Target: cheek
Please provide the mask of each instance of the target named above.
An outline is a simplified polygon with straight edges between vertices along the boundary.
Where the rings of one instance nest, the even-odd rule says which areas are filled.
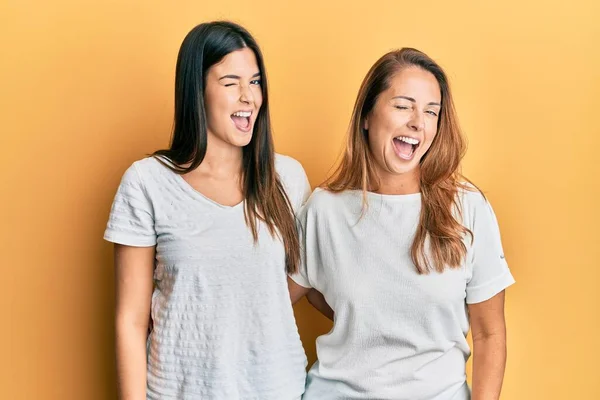
[[[378,125],[380,134],[384,139],[389,141],[392,137],[396,136],[401,135],[405,132],[406,127],[409,121],[409,116],[405,113],[390,111],[392,112],[380,113],[378,120]]]
[[[225,116],[229,115],[231,109],[230,102],[227,95],[224,93],[208,93],[205,97],[205,106],[207,114],[208,119],[212,121],[213,123],[218,124],[222,123],[221,120],[225,120]]]
[[[375,140],[379,141],[392,135],[401,124],[396,115],[385,113],[378,112],[378,113],[373,114],[369,122],[369,133],[372,133]]]
[[[261,107],[263,99],[262,90],[260,87],[257,87],[254,91],[254,100],[256,108],[258,109]]]
[[[406,121],[401,115],[390,113],[392,114],[385,115],[379,118],[378,124],[377,137],[377,141],[382,149],[382,151],[389,147],[392,142],[393,137],[401,135],[405,132]]]
[[[432,129],[428,129],[425,133],[425,145],[423,149],[423,152],[427,151],[431,146],[434,140],[437,135],[437,125]]]
[[[370,128],[368,135],[368,141],[369,147],[374,156],[378,158],[384,154],[386,150],[385,138],[387,137],[383,131],[377,130],[371,130]]]

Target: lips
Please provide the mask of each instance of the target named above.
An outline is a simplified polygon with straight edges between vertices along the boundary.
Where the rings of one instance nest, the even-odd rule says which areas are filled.
[[[405,136],[401,136],[393,138],[393,144],[395,152],[401,159],[409,161],[413,158],[414,154],[420,143],[418,139]]]
[[[243,132],[249,132],[251,127],[251,123],[250,119],[252,115],[252,111],[239,111],[232,114],[231,118],[237,129]]]

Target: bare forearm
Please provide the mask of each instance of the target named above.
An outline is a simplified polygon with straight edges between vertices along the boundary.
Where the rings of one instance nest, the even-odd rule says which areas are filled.
[[[474,349],[473,368],[473,377],[472,400],[499,400],[504,375],[506,360],[506,336],[501,334],[473,338]]]
[[[146,344],[150,315],[151,299],[153,287],[153,276],[155,253],[155,247],[132,247],[116,244],[115,250],[116,300],[115,315],[117,372],[119,400],[146,400]]]
[[[310,304],[315,308],[322,314],[329,319],[333,321],[334,319],[334,312],[333,310],[326,301],[323,295],[319,292],[313,289],[307,293],[307,298]]]
[[[147,329],[143,326],[137,326],[131,323],[117,321],[116,338],[117,373],[119,397],[120,400],[146,400],[146,373],[147,369],[146,360],[146,347]]]

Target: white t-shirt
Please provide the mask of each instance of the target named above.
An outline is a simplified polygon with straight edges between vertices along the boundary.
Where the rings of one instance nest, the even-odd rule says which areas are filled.
[[[154,158],[146,158],[133,164],[125,173],[115,198],[104,237],[109,241],[131,246],[156,246],[155,289],[152,298],[151,312],[154,324],[148,343],[147,399],[151,399],[262,400],[296,400],[304,391],[307,361],[299,336],[288,291],[284,248],[281,240],[273,238],[264,224],[260,222],[258,245],[254,244],[251,231],[244,221],[244,203],[232,207],[220,205],[193,189],[183,178],[161,164]],[[276,155],[275,167],[296,211],[310,194],[310,186],[302,166],[290,157]]]
[[[381,195],[368,192],[368,208],[361,220],[363,195],[361,191],[348,191],[337,194],[317,188],[298,216],[302,234],[303,262],[300,273],[292,276],[295,282],[305,287],[312,287],[320,291],[335,312],[334,326],[330,332],[317,339],[317,361],[308,373],[305,400],[377,399],[404,400],[468,400],[471,394],[466,383],[465,364],[471,352],[465,338],[469,329],[468,304],[483,302],[515,283],[504,258],[497,221],[490,205],[479,192],[461,192],[464,225],[474,233],[474,242],[465,239],[468,251],[465,264],[457,269],[448,269],[442,274],[435,272],[420,276],[410,257],[410,249],[419,221],[422,195]]]

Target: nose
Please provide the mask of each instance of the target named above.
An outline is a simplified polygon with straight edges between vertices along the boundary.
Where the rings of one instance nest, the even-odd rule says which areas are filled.
[[[254,97],[252,91],[249,86],[250,85],[240,85],[240,101],[245,104],[250,104],[254,101]]]
[[[422,113],[417,110],[415,110],[412,115],[411,119],[409,120],[408,125],[410,129],[418,132],[424,130],[424,121],[425,121],[423,116]]]

